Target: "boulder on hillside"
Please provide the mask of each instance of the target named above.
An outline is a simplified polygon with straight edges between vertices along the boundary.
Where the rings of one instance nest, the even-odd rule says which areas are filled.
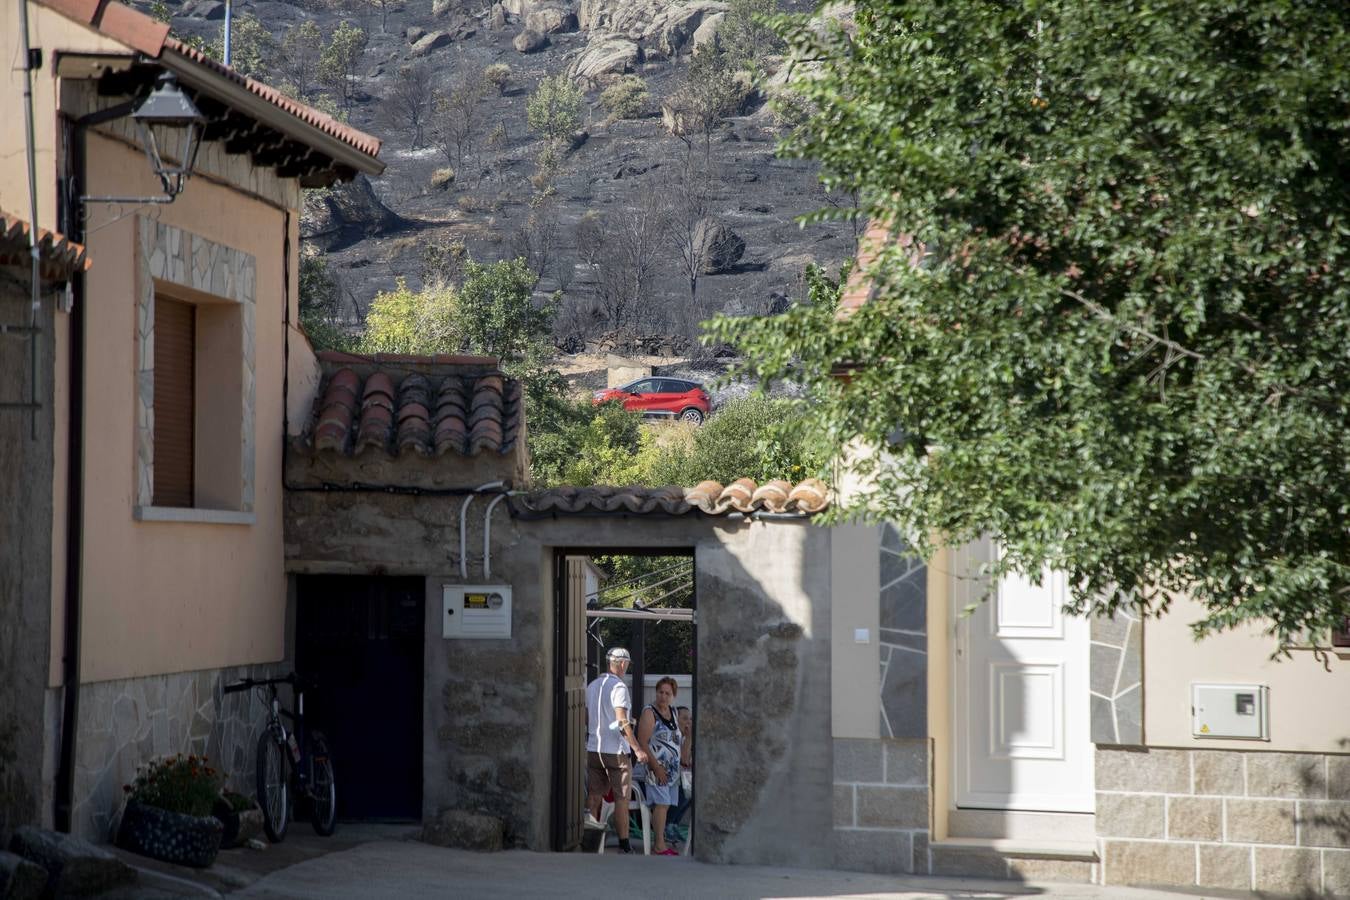
[[[497,3],[492,6],[487,18],[487,24],[489,29],[495,31],[503,30],[507,25],[507,18],[506,11],[501,3]]]
[[[443,16],[456,9],[462,7],[462,0],[433,0],[432,9],[432,15],[438,17]]]
[[[46,871],[45,896],[72,897],[95,895],[135,881],[136,872],[111,853],[73,835],[61,834],[29,826],[23,826],[16,830],[11,839],[9,851],[39,866]]]
[[[504,824],[500,818],[477,813],[451,809],[442,811],[433,822],[424,827],[422,837],[423,842],[437,846],[493,852],[502,850],[504,842]]]
[[[578,17],[580,26],[594,35],[594,40],[617,34],[660,50],[667,55],[675,55],[690,42],[705,18],[726,11],[727,4],[718,0],[690,0],[684,3],[673,3],[668,0],[582,0]]]
[[[696,223],[694,235],[694,245],[700,248],[703,260],[703,274],[715,274],[727,271],[733,267],[743,256],[746,246],[745,241],[725,224],[713,218],[705,218]]]
[[[555,6],[536,8],[525,17],[525,29],[535,31],[546,35],[576,31],[578,27],[577,17],[572,11]]]
[[[692,36],[692,45],[695,50],[713,42],[716,38],[718,30],[725,17],[725,13],[718,12],[704,17]]]
[[[536,52],[547,47],[549,42],[546,36],[538,31],[527,28],[516,36],[511,43],[518,52],[524,54]]]
[[[337,185],[324,192],[306,192],[301,222],[301,235],[326,251],[346,246],[365,237],[390,233],[399,230],[407,224],[405,220],[386,207],[375,194],[369,180],[362,175],[350,182]]]
[[[224,19],[225,13],[225,4],[216,0],[200,0],[202,1],[184,8],[182,14],[211,21],[219,21]]]
[[[529,14],[537,9],[549,4],[547,0],[500,0],[506,12],[521,19],[526,18]]]
[[[414,45],[428,33],[422,28],[418,26],[409,26],[405,31],[405,38],[410,45]]]
[[[620,75],[630,72],[641,60],[641,53],[636,42],[620,37],[605,37],[590,43],[571,65],[570,74],[573,78],[594,81],[602,76],[613,75]]]
[[[410,57],[425,57],[435,50],[448,45],[454,41],[451,34],[445,31],[436,31],[424,35],[412,45],[409,53]]]

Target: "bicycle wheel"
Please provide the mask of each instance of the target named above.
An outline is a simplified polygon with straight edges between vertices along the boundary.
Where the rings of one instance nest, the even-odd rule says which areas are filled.
[[[336,824],[336,793],[334,769],[329,745],[322,732],[314,731],[309,734],[311,773],[310,786],[312,794],[312,801],[310,811],[312,824],[315,832],[321,836],[329,836],[333,834]]]
[[[268,727],[259,737],[256,764],[256,783],[258,803],[263,812],[264,829],[269,840],[274,843],[279,843],[284,839],[290,816],[288,779],[286,775],[285,748],[276,740],[276,733]]]

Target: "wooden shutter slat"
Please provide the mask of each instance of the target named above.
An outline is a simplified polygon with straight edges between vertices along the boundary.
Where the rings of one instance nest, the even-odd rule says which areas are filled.
[[[195,448],[195,334],[196,310],[194,306],[158,295],[155,300],[154,367],[154,417],[153,504],[157,506],[192,507],[194,495],[193,467]]]

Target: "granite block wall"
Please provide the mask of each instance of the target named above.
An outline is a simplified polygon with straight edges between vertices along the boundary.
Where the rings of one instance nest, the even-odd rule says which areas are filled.
[[[1350,755],[1182,749],[1097,749],[1097,823],[1104,884],[1154,885],[1334,897],[1350,894]]]

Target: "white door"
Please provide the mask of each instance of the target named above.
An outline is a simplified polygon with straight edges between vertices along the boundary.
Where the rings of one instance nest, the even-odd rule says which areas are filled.
[[[1093,812],[1093,747],[1090,740],[1089,629],[1087,619],[1061,614],[1067,594],[1066,579],[1062,573],[1047,572],[1039,586],[1020,576],[1005,576],[968,617],[961,612],[986,594],[988,579],[978,575],[981,565],[999,552],[997,546],[989,540],[974,543],[953,554],[952,595],[955,626],[954,695],[955,802],[958,807],[1008,810]]]

